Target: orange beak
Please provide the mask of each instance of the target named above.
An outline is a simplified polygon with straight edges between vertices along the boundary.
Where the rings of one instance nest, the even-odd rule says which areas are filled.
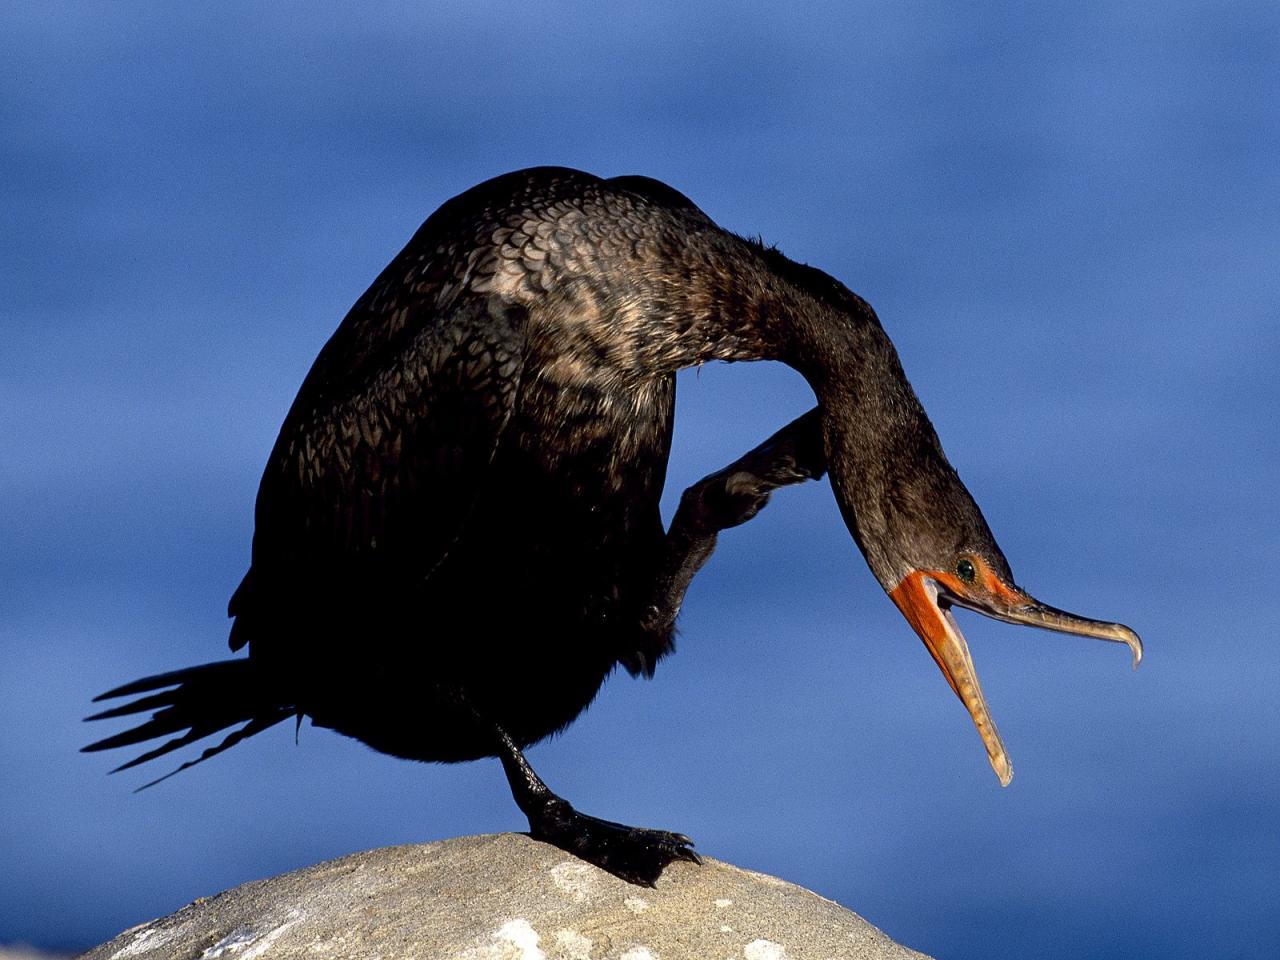
[[[923,642],[970,715],[981,736],[992,768],[1004,787],[1012,780],[1012,767],[981,690],[970,652],[949,608],[958,604],[997,619],[1128,644],[1135,669],[1142,657],[1142,645],[1138,635],[1124,625],[1082,618],[1040,603],[1026,593],[999,580],[985,568],[977,583],[965,584],[952,574],[937,571],[912,571],[889,594]]]

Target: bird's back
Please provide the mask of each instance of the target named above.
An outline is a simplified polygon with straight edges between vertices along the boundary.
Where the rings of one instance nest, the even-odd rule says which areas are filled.
[[[689,286],[674,284],[690,233],[722,236],[682,195],[653,181],[626,177],[616,185],[571,170],[541,169],[501,177],[451,200],[432,216],[355,305],[319,356],[282,427],[259,491],[252,567],[231,603],[233,649],[245,645],[314,718],[397,754],[424,753],[421,742],[400,740],[406,711],[421,710],[422,691],[460,685],[497,709],[517,740],[534,740],[572,720],[616,662],[635,652],[637,604],[663,533],[658,507],[671,440],[675,365],[654,363],[685,305]]]

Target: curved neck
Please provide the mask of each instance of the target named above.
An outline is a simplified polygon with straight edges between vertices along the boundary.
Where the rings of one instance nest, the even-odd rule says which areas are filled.
[[[893,513],[906,511],[925,516],[944,496],[941,487],[949,487],[954,472],[947,462],[936,433],[902,369],[897,353],[869,307],[865,315],[852,320],[824,318],[807,338],[808,348],[817,351],[816,360],[800,368],[813,389],[824,412],[823,425],[830,479],[844,520],[880,583],[889,591],[909,570],[898,550],[891,556],[887,548],[902,538]]]
[[[694,237],[684,252],[702,266],[686,286],[681,309],[667,316],[682,317],[686,326],[675,335],[648,339],[655,363],[675,368],[711,360],[777,360],[795,369],[811,384],[821,409],[829,473],[845,522],[886,590],[900,579],[901,560],[890,559],[883,547],[894,542],[891,513],[905,498],[922,514],[955,478],[932,425],[906,377],[896,351],[869,304],[825,273],[791,261],[781,254],[718,232]]]

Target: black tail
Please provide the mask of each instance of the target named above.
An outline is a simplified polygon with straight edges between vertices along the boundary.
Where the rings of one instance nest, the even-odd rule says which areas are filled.
[[[108,750],[187,731],[115,768],[114,773],[142,764],[239,723],[245,724],[227,735],[221,742],[167,774],[137,788],[143,790],[209,758],[297,713],[294,707],[271,700],[262,694],[253,663],[247,658],[210,663],[136,680],[95,697],[94,702],[145,693],[141,698],[85,718],[90,721],[117,717],[154,710],[152,717],[140,725],[82,748],[84,752]]]

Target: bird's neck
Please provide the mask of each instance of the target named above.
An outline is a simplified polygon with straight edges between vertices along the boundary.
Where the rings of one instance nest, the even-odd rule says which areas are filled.
[[[824,430],[832,479],[849,522],[853,508],[863,515],[860,524],[865,531],[888,493],[903,486],[904,476],[916,467],[948,469],[937,436],[905,375],[895,349],[869,304],[825,273],[753,245],[745,252],[740,239],[718,232],[691,240],[687,255],[705,266],[690,273],[691,282],[682,286],[686,300],[666,316],[681,319],[684,325],[677,335],[647,338],[648,348],[664,351],[651,368],[673,369],[709,360],[777,360],[795,369],[808,380],[824,412]]]
[[[932,485],[953,475],[934,429],[902,369],[897,353],[868,305],[857,310],[834,308],[825,313],[816,310],[797,322],[796,366],[813,387],[823,412],[823,428],[831,483],[846,523],[878,579],[888,589],[906,573],[898,551],[891,556],[886,549],[897,539],[894,510],[927,511],[933,498]]]

